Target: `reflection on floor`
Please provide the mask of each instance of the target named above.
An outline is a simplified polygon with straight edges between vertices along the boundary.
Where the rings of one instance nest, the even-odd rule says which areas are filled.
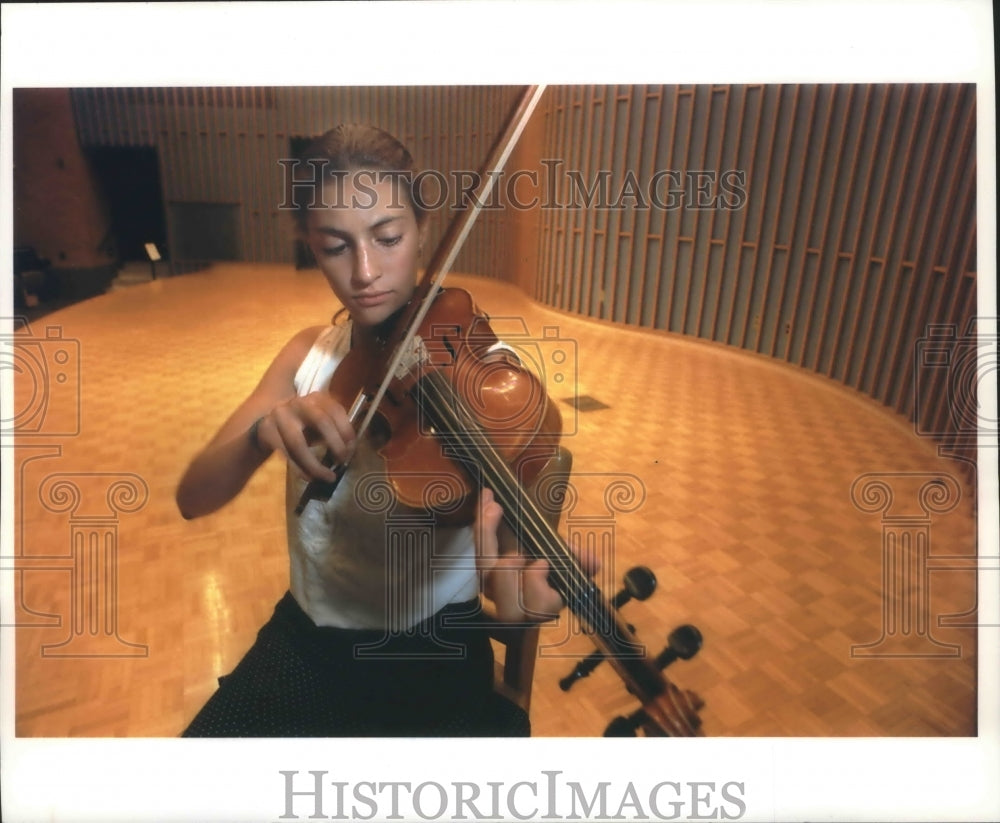
[[[702,653],[667,670],[672,680],[704,697],[704,731],[713,736],[971,735],[976,734],[975,517],[962,466],[942,458],[904,422],[864,397],[793,368],[714,345],[594,323],[539,308],[508,288],[483,279],[454,276],[454,283],[472,289],[500,332],[542,363],[552,396],[597,399],[607,409],[562,403],[566,443],[575,455],[573,490],[562,524],[575,539],[606,540],[605,586],[614,591],[625,569],[642,563],[655,571],[659,589],[649,600],[622,607],[641,638],[659,650],[672,626],[694,622],[706,638]],[[20,736],[175,736],[244,653],[288,583],[282,509],[283,466],[273,458],[232,505],[214,516],[185,523],[174,508],[173,489],[188,460],[254,384],[278,348],[300,327],[326,322],[337,306],[319,275],[279,266],[221,265],[209,270],[122,289],[45,317],[31,328],[35,343],[21,350],[34,366],[19,371],[16,399],[22,434],[16,456],[15,566],[18,570],[16,721]],[[543,631],[533,697],[532,721],[537,736],[590,736],[637,707],[606,665],[564,694],[557,683],[591,647],[566,618]],[[90,561],[96,545],[117,546],[117,562],[104,569]]]

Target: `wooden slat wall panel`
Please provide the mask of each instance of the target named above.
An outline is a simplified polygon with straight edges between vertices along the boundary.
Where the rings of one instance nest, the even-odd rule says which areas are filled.
[[[631,174],[642,182],[658,171],[692,172],[737,170],[746,174],[746,200],[740,209],[641,208],[625,199],[625,208],[567,208],[541,213],[542,263],[534,296],[555,307],[603,319],[659,329],[733,345],[795,364],[871,395],[917,423],[918,429],[956,445],[970,424],[955,412],[944,368],[940,374],[916,359],[930,328],[950,328],[960,357],[971,344],[965,334],[974,315],[976,285],[975,87],[947,85],[660,87],[553,88],[544,156],[562,158],[588,182],[605,170],[612,202]],[[580,126],[569,115],[574,105],[583,111]],[[559,199],[571,198],[565,183]]]

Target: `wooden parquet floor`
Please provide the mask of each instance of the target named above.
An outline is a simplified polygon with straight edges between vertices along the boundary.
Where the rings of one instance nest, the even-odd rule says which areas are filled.
[[[866,398],[800,370],[722,347],[586,321],[540,308],[505,285],[455,275],[494,319],[499,331],[544,361],[549,390],[556,398],[590,397],[606,407],[580,412],[562,402],[567,444],[576,457],[572,496],[562,523],[568,533],[605,545],[603,576],[611,590],[629,566],[646,564],[660,581],[652,598],[622,608],[642,639],[659,649],[675,624],[695,623],[706,640],[700,655],[667,670],[672,680],[704,697],[704,729],[710,736],[969,736],[977,732],[977,660],[974,497],[961,466],[940,456],[903,421]],[[20,437],[15,462],[16,734],[25,737],[170,737],[178,734],[242,655],[287,585],[282,498],[284,466],[272,459],[233,504],[211,517],[185,523],[175,509],[172,492],[188,460],[252,386],[277,349],[299,328],[327,321],[337,306],[317,272],[235,264],[119,290],[50,315],[31,327],[54,381],[33,433]],[[535,736],[594,736],[635,704],[606,665],[564,694],[557,682],[590,647],[565,618],[543,630],[531,709]],[[86,553],[109,542],[118,547],[115,568],[99,569]],[[884,581],[883,558],[913,560]],[[34,402],[21,374],[16,395],[19,409]],[[60,330],[65,356],[55,363],[56,342],[46,326]],[[928,479],[943,511],[926,510]],[[893,494],[888,510],[880,504],[879,488]],[[860,489],[870,474],[880,475],[882,484]]]

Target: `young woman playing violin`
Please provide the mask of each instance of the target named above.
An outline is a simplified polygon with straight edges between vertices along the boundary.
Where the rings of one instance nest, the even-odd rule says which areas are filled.
[[[501,550],[497,535],[503,513],[488,489],[479,494],[474,526],[434,525],[433,570],[425,559],[399,556],[386,545],[386,511],[366,504],[362,483],[384,471],[373,430],[358,438],[346,408],[326,389],[347,352],[377,349],[413,295],[426,231],[426,216],[409,186],[414,168],[410,154],[395,138],[375,128],[341,125],[314,142],[305,159],[323,164],[325,185],[320,193],[298,192],[297,226],[343,310],[331,326],[304,329],[280,351],[254,390],[191,463],[177,489],[177,503],[185,519],[208,515],[235,497],[266,459],[278,452],[288,461],[287,490],[290,587],[251,649],[186,730],[185,736],[396,736],[528,734],[527,716],[511,704],[499,708],[492,690],[493,662],[489,638],[475,620],[481,591],[490,598],[501,620],[544,620],[555,616],[565,604],[547,580],[548,564]],[[293,509],[309,480],[333,482],[338,476],[319,458],[325,450],[347,469],[328,502],[312,501],[298,516]],[[512,355],[499,343],[486,357],[507,358]]]

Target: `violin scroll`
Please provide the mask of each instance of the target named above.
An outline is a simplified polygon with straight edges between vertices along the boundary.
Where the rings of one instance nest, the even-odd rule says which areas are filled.
[[[636,566],[625,572],[623,588],[607,602],[607,611],[601,614],[592,606],[587,610],[596,625],[611,625],[611,631],[603,632],[596,631],[591,635],[599,649],[577,663],[571,672],[559,681],[560,688],[566,692],[579,680],[585,678],[605,660],[609,660],[632,694],[641,702],[642,708],[625,717],[616,717],[605,730],[605,736],[635,736],[640,729],[648,736],[700,736],[701,721],[698,713],[705,703],[694,692],[679,689],[662,674],[662,670],[677,660],[691,660],[703,646],[703,637],[697,627],[687,624],[675,628],[668,636],[668,646],[654,658],[647,657],[635,637],[635,628],[621,620],[618,609],[632,600],[647,600],[654,592],[657,585],[656,575],[646,566]]]
[[[681,690],[670,684],[675,693],[670,696],[668,708],[664,712],[662,703],[653,708],[648,707],[637,710],[627,717],[617,716],[607,726],[604,733],[605,737],[619,737],[636,736],[640,728],[646,736],[657,737],[661,736],[680,737],[701,736],[699,710],[705,705],[700,696],[689,690]]]
[[[662,670],[678,659],[691,659],[701,647],[701,635],[695,626],[684,625],[670,633],[668,647],[655,658],[639,661],[640,665],[612,659],[615,669],[646,669],[646,678],[632,681],[623,675],[630,692],[641,702],[642,708],[627,718],[616,717],[605,731],[605,736],[631,736],[640,728],[648,736],[686,737],[701,736],[701,720],[699,714],[705,703],[694,691],[680,689],[662,674]]]
[[[679,688],[668,679],[662,677],[663,689],[655,696],[636,694],[642,702],[642,708],[627,717],[618,716],[611,721],[605,731],[605,736],[635,736],[639,728],[648,736],[686,737],[701,736],[701,720],[699,714],[705,703],[694,691]],[[678,659],[686,660],[692,658],[701,649],[702,637],[700,632],[695,626],[685,625],[677,628],[669,635],[667,648],[649,663],[658,670],[662,670]]]

